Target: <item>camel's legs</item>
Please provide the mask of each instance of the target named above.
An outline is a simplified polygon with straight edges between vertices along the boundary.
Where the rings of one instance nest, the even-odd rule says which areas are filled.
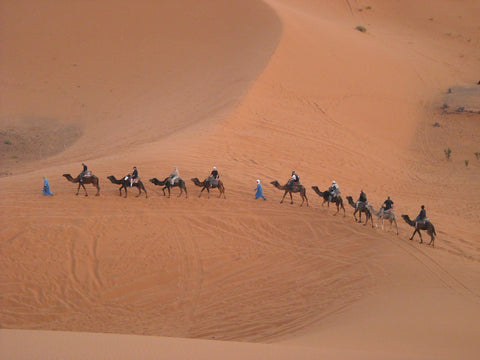
[[[417,231],[419,235],[421,240],[420,239],[420,243],[423,243],[423,240],[420,230],[417,229]]]
[[[207,187],[203,187],[201,191],[200,192],[199,197],[201,197],[203,191],[206,189],[209,194],[209,189]]]
[[[423,243],[423,239],[421,233],[418,229],[415,229],[414,232],[411,237],[410,240],[413,240],[415,233],[418,233],[420,237],[420,243]]]
[[[81,187],[85,190],[85,196],[89,196],[88,195],[87,191],[84,185],[82,184],[84,183],[79,182],[79,186],[78,186],[76,195],[80,194],[79,193],[80,186]]]
[[[434,239],[435,239],[433,234],[431,233],[428,234],[431,236],[431,240],[428,245],[432,245],[433,248],[434,246]]]

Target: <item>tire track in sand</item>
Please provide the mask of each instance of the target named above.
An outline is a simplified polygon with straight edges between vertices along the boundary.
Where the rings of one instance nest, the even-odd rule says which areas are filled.
[[[449,289],[456,292],[459,295],[465,295],[467,294],[472,295],[476,298],[480,298],[480,294],[476,293],[453,275],[434,259],[429,255],[415,247],[413,243],[406,243],[403,241],[398,242],[391,239],[389,240],[410,256],[416,260],[426,269],[437,278],[438,278],[443,285]]]

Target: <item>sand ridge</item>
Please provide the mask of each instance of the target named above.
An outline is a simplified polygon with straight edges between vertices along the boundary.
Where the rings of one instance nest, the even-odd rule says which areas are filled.
[[[244,359],[263,353],[279,359],[323,355],[332,358],[453,358],[474,358],[478,352],[480,254],[478,246],[480,166],[474,155],[480,130],[477,114],[449,115],[441,112],[442,98],[451,84],[471,85],[480,58],[475,18],[478,8],[474,1],[440,2],[433,9],[428,2],[325,2],[277,0],[203,4],[185,0],[135,6],[123,3],[108,17],[114,3],[75,3],[76,10],[88,16],[96,5],[99,10],[84,24],[79,23],[65,34],[59,33],[44,49],[32,48],[30,55],[41,53],[37,66],[3,55],[1,120],[2,126],[30,113],[83,127],[81,137],[63,152],[32,163],[20,160],[7,168],[14,174],[0,178],[0,256],[2,260],[0,325],[4,329],[57,330],[45,336],[54,340],[71,332],[153,335],[160,338],[145,347],[146,358],[172,345],[171,358],[190,358],[176,343],[185,341],[204,358],[224,358],[228,353]],[[376,209],[389,194],[394,200],[401,235],[354,223],[350,205],[345,218],[323,205],[310,186],[326,189],[336,179],[344,195],[356,198],[362,187]],[[2,40],[13,52],[32,45],[31,29],[19,20],[28,1],[3,3],[2,11],[10,21],[3,23]],[[438,232],[435,249],[408,239],[413,230],[399,218],[402,213],[415,217],[423,203]],[[78,174],[84,160],[100,179],[101,196],[73,195],[77,187],[60,176],[64,173]],[[293,203],[278,204],[283,194],[268,182],[285,182],[294,168],[307,188],[310,206],[301,206],[296,194]],[[125,200],[105,177],[124,175],[137,165],[150,197],[137,197],[134,188]],[[166,177],[175,165],[187,183],[189,198],[166,198],[147,180]],[[189,179],[206,177],[216,165],[226,186],[226,199],[219,199],[215,189],[208,200]],[[42,14],[63,17],[72,11],[67,4],[36,8],[31,20],[46,38],[66,23],[41,24]],[[84,41],[80,50],[66,44],[70,35],[79,40],[91,35],[101,22],[108,25],[95,42]],[[45,333],[2,330],[2,338],[25,336],[34,345]],[[55,196],[47,199],[40,194],[43,174],[49,178]],[[261,179],[267,201],[253,201],[255,179]],[[3,342],[0,352],[28,358],[29,350],[9,347]],[[76,333],[70,339],[73,359],[85,345]],[[446,160],[443,151],[448,146],[454,151],[451,160]],[[120,30],[132,20],[131,33]],[[108,39],[119,34],[127,38],[113,42]],[[366,26],[366,34],[355,30],[356,25]],[[133,347],[145,340],[130,338]],[[94,350],[90,357],[102,358],[103,354]]]

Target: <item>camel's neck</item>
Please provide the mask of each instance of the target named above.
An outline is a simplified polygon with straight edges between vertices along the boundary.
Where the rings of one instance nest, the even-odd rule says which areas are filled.
[[[195,178],[194,177],[193,181],[196,186],[200,186],[201,187],[205,186],[205,182],[200,182],[199,179]]]
[[[281,184],[277,182],[275,182],[274,185],[277,189],[284,190],[286,189],[286,186],[279,185]]]
[[[80,177],[73,178],[73,177],[69,175],[67,178],[67,180],[74,183],[78,183],[80,181],[79,178]]]
[[[410,225],[411,226],[415,226],[414,222],[410,219],[408,215],[407,215],[403,217],[406,223]]]

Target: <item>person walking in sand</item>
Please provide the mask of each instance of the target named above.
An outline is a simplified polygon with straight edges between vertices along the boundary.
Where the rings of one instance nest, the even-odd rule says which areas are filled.
[[[254,191],[256,191],[255,195],[255,199],[263,198],[263,200],[267,200],[266,199],[263,194],[263,189],[261,183],[259,179],[256,180],[257,185]]]
[[[44,175],[43,180],[44,178],[43,190],[44,191],[42,191],[44,195],[53,195],[53,194],[50,189],[49,186],[49,182],[48,180]]]

